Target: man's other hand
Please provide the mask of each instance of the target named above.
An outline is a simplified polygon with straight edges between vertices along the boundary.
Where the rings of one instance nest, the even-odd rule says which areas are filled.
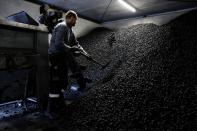
[[[70,48],[72,52],[79,51],[81,51],[81,49],[76,46],[73,46]]]

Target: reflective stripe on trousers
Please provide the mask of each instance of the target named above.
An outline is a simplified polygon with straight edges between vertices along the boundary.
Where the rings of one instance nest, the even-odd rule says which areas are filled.
[[[60,96],[60,94],[49,94],[49,98],[59,98]]]

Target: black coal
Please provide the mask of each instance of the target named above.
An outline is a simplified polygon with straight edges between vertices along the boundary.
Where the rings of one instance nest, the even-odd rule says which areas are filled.
[[[144,24],[133,26],[131,28],[112,31],[102,28],[97,29],[79,40],[85,49],[96,59],[104,63],[110,60],[113,60],[106,69],[100,71],[99,66],[89,62],[82,58],[81,63],[89,65],[85,74],[85,75],[93,79],[92,89],[80,100],[68,106],[67,113],[65,117],[66,120],[64,124],[66,129],[71,130],[124,130],[128,129],[133,130],[194,130],[194,120],[196,112],[196,95],[197,79],[196,75],[197,71],[197,29],[196,10],[180,17],[173,21],[163,26],[159,26],[152,24]]]

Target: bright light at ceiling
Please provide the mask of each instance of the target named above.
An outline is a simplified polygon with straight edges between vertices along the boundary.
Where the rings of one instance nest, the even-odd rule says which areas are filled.
[[[124,7],[132,11],[132,12],[136,12],[136,9],[129,4],[123,0],[118,0]]]

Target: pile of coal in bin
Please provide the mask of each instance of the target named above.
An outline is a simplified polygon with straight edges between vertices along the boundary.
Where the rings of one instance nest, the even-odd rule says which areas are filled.
[[[84,97],[68,106],[65,115],[65,120],[63,124],[68,130],[126,130],[184,130],[195,130],[196,101],[197,73],[197,19],[196,21],[197,11],[193,11],[181,16],[167,24],[162,26],[158,26],[153,24],[142,24],[133,26],[127,29],[122,29],[113,31],[102,28],[98,28],[85,37],[79,39],[82,46],[96,59],[103,63],[105,63],[111,60],[110,65],[101,71],[99,66],[88,61],[84,58],[80,57],[80,63],[89,65],[86,72],[84,72],[85,76],[94,79],[91,88]]]

